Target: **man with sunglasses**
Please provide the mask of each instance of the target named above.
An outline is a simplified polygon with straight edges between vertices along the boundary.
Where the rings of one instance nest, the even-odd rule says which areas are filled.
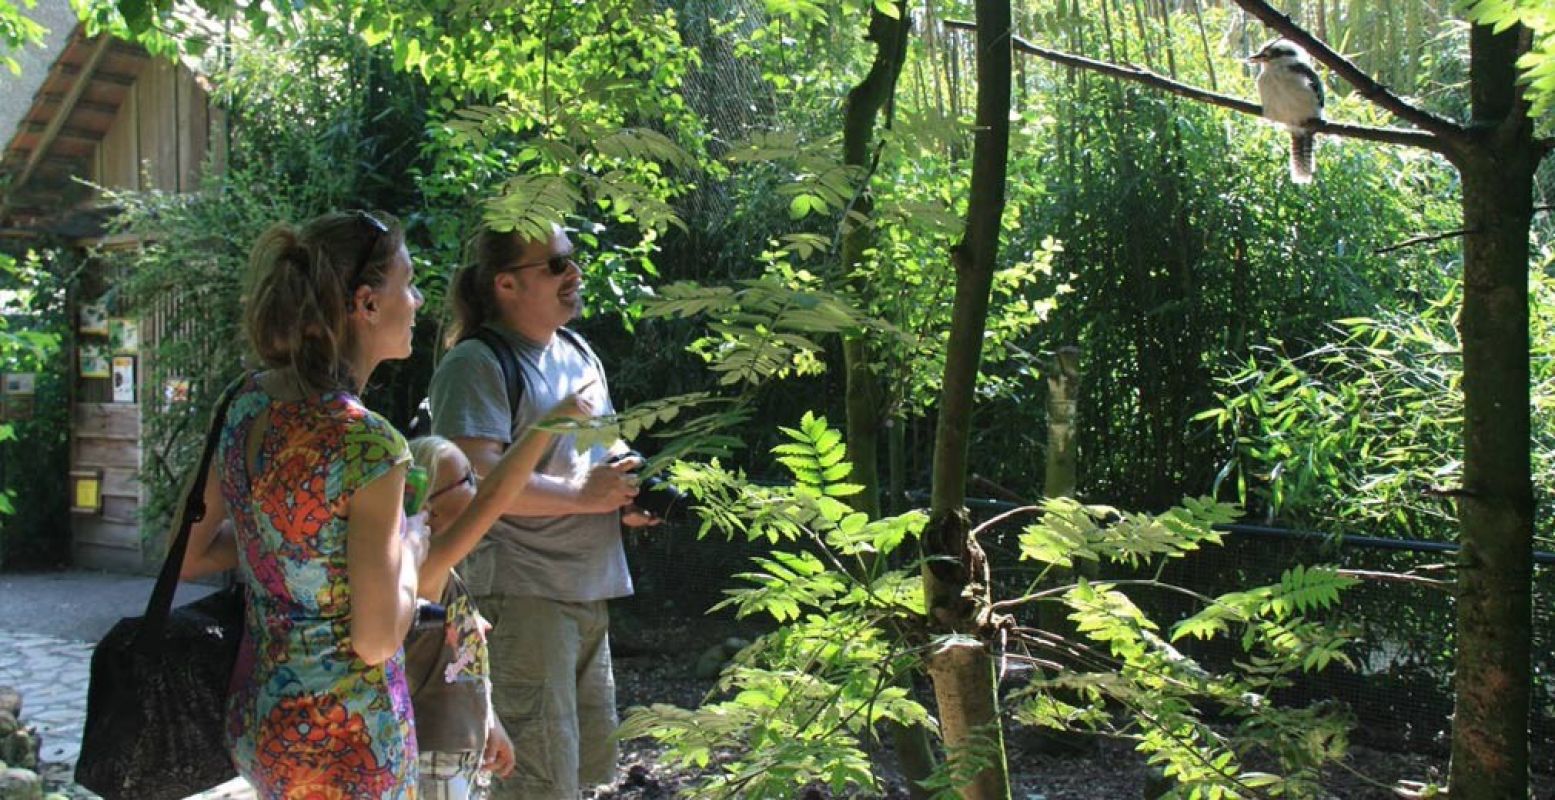
[[[616,749],[611,735],[617,722],[609,652],[607,600],[632,594],[621,538],[621,525],[642,526],[658,521],[635,508],[637,457],[611,460],[628,450],[623,442],[577,451],[573,436],[558,436],[539,464],[527,490],[459,569],[481,612],[493,625],[489,638],[493,705],[514,744],[515,772],[493,785],[492,798],[575,800],[582,789],[614,780]],[[569,236],[558,225],[543,241],[484,228],[471,242],[470,251],[450,290],[457,343],[437,366],[429,392],[433,432],[453,441],[465,452],[477,476],[485,473],[544,411],[574,391],[601,414],[613,414],[602,365],[584,340],[565,326],[582,311],[581,274]],[[521,380],[515,399],[506,381],[499,345],[513,353]],[[482,326],[484,341],[471,340]]]

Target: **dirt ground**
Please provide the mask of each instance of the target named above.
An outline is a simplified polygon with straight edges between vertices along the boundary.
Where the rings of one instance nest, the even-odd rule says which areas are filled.
[[[1051,740],[1027,728],[1008,726],[1006,743],[1015,800],[1130,800],[1143,797],[1150,771],[1143,759],[1125,743],[1106,741],[1083,742],[1079,748],[1055,748]],[[713,681],[694,676],[696,661],[705,649],[728,635],[752,635],[756,633],[727,621],[708,619],[669,619],[648,627],[634,622],[624,631],[618,617],[614,639],[618,701],[622,708],[665,702],[687,708],[696,707],[710,689]],[[1332,770],[1323,780],[1327,798],[1338,800],[1398,800],[1391,788],[1400,781],[1445,781],[1446,757],[1392,753],[1355,746],[1345,768]],[[648,740],[633,740],[622,744],[622,767],[616,784],[588,796],[595,800],[658,800],[676,797],[701,776],[698,772],[672,769],[662,763],[660,746]],[[796,787],[793,797],[799,800],[824,800],[835,797],[880,797],[892,800],[908,797],[890,753],[882,750],[883,792],[833,793],[825,787]],[[1555,800],[1555,775],[1536,775],[1534,795],[1535,800]]]

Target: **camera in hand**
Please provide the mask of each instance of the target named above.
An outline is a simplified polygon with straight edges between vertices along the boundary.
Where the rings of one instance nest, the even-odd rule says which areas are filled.
[[[657,474],[640,479],[639,492],[633,502],[637,507],[667,522],[681,522],[686,518],[686,495],[667,480]],[[642,459],[641,455],[633,450],[623,454],[612,456],[607,463],[616,463],[626,458],[636,457]]]

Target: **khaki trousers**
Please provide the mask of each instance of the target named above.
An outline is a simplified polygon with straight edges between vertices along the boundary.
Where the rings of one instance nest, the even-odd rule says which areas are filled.
[[[566,603],[531,597],[489,595],[475,598],[478,609],[493,625],[488,637],[494,710],[513,741],[516,767],[511,777],[492,781],[492,800],[575,800],[583,789],[614,781],[617,747],[612,735],[618,723],[608,638],[608,612],[606,602]]]

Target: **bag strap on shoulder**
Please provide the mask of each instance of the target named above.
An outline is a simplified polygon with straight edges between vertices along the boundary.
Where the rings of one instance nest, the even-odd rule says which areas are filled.
[[[510,421],[517,418],[524,392],[525,384],[518,358],[510,343],[497,331],[485,326],[481,326],[461,337],[458,342],[474,340],[482,343],[493,353],[502,372],[507,395]],[[432,417],[428,398],[423,397],[407,426],[407,437],[412,438],[426,435],[431,432]],[[561,337],[592,362],[600,375],[605,374],[598,358],[579,334],[564,327],[557,330]]]
[[[246,372],[230,384],[221,395],[213,412],[198,467],[189,480],[184,498],[177,517],[177,532],[169,547],[168,552],[149,601],[136,639],[137,647],[159,640],[170,610],[193,524],[204,518],[206,511],[204,496],[209,467],[217,447],[228,407],[234,396],[253,373]]]
[[[510,343],[498,332],[483,325],[460,340],[478,340],[487,346],[497,358],[506,384],[509,403],[510,417],[517,417],[524,390],[523,375],[516,355]],[[598,359],[579,334],[563,326],[556,332],[587,359],[594,363],[597,370],[603,375]]]
[[[517,357],[509,343],[497,331],[481,325],[464,338],[464,340],[478,340],[487,346],[497,358],[506,386],[510,418],[516,416],[523,393],[523,381]]]
[[[587,343],[581,335],[566,327],[558,328],[558,333],[586,358],[592,363],[600,376],[604,376],[604,371],[602,363],[597,355]]]

